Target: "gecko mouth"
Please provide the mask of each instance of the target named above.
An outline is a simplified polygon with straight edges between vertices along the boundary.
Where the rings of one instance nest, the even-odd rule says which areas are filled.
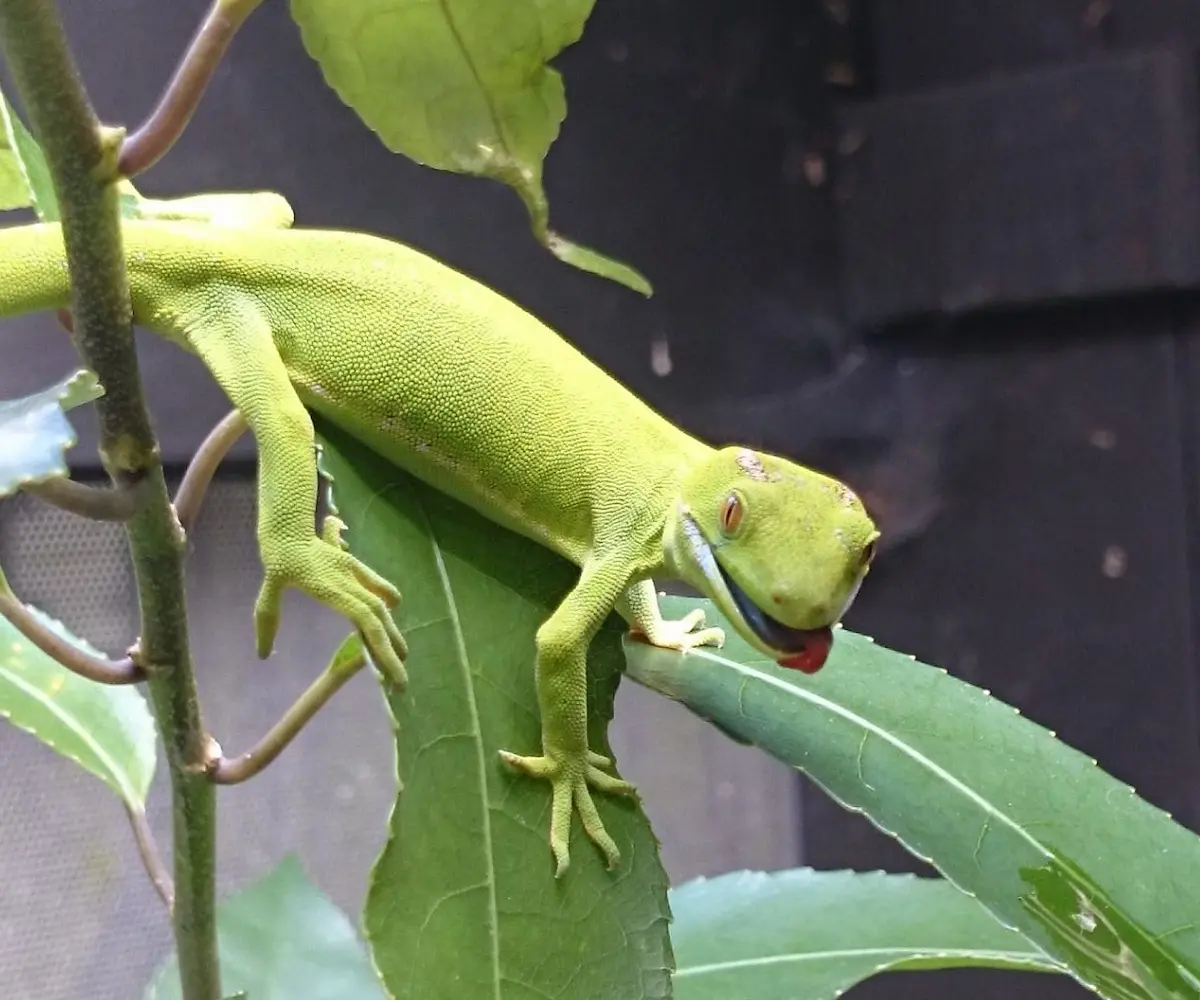
[[[811,674],[821,669],[827,659],[833,640],[831,628],[799,629],[788,626],[766,614],[754,602],[733,580],[718,561],[714,560],[738,611],[754,633],[765,645],[781,654],[778,658],[780,665]]]

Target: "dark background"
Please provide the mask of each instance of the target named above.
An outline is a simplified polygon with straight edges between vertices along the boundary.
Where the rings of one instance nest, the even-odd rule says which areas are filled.
[[[847,624],[993,691],[1196,830],[1199,822],[1194,586],[1200,565],[1196,528],[1200,288],[1200,82],[1196,69],[1200,8],[1193,0],[599,0],[582,42],[556,61],[566,78],[570,116],[546,166],[553,221],[566,234],[636,264],[656,285],[652,301],[559,264],[531,240],[517,197],[487,182],[435,173],[389,154],[323,84],[279,1],[267,4],[246,25],[183,141],[140,185],[151,195],[266,187],[284,192],[302,224],[356,227],[391,234],[469,271],[535,312],[678,423],[708,438],[755,443],[833,469],[860,487],[883,523],[889,542]],[[63,5],[85,78],[105,119],[136,123],[148,110],[202,12],[202,3],[74,0]],[[170,462],[183,461],[225,406],[198,364],[147,337],[143,354],[158,428]],[[810,790],[796,860],[819,867],[914,868],[898,846]],[[47,385],[73,363],[69,349],[43,317],[0,329],[0,398]],[[959,973],[893,977],[866,984],[855,996],[1083,996],[1072,983],[1035,977]],[[651,368],[667,352],[669,374]]]

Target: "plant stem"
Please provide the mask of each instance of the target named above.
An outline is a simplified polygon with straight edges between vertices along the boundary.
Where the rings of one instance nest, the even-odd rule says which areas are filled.
[[[119,168],[122,176],[132,177],[154,165],[174,144],[187,126],[230,42],[244,21],[263,0],[214,0],[211,7],[152,114],[126,141],[120,153]]]
[[[346,682],[367,663],[365,655],[361,651],[351,657],[334,661],[301,695],[251,750],[235,758],[220,757],[210,763],[209,776],[214,783],[231,785],[241,783],[258,774],[277,758],[303,728]]]
[[[211,430],[194,455],[176,492],[174,503],[177,518],[186,531],[191,529],[199,513],[203,499],[220,464],[232,446],[246,431],[249,425],[240,412],[234,409]]]
[[[141,670],[129,656],[117,662],[91,654],[75,646],[51,630],[10,592],[4,592],[0,587],[0,616],[10,622],[25,638],[66,669],[95,682],[108,685],[126,685],[146,680]]]
[[[171,877],[162,861],[157,845],[144,810],[126,804],[127,815],[138,851],[144,867],[156,891],[170,912],[174,905],[174,888]]]
[[[208,748],[195,685],[188,642],[183,572],[184,537],[170,505],[159,454],[144,401],[132,333],[132,313],[125,269],[115,183],[120,134],[100,127],[77,74],[53,0],[0,0],[0,44],[34,131],[43,146],[62,213],[62,226],[73,291],[74,341],[86,365],[96,372],[107,393],[98,400],[101,459],[117,488],[142,484],[148,499],[126,526],[139,597],[142,629],[135,661],[146,672],[151,699],[166,749],[172,787],[175,882],[174,926],[184,1000],[221,1000],[215,926],[215,793],[202,768]]]
[[[22,490],[38,497],[48,503],[66,511],[95,520],[106,521],[126,521],[132,518],[139,504],[140,494],[137,488],[126,490],[100,489],[65,478],[55,478],[38,483],[23,485]]]

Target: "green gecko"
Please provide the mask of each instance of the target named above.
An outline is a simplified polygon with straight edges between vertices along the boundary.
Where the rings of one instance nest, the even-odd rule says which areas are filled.
[[[384,457],[500,524],[547,546],[580,567],[579,580],[535,634],[536,680],[542,723],[541,754],[500,753],[505,762],[552,785],[550,840],[558,876],[566,870],[573,813],[614,868],[620,857],[596,810],[590,790],[628,794],[633,787],[606,771],[612,764],[587,744],[586,655],[591,639],[614,608],[651,644],[684,651],[725,641],[697,610],[678,622],[662,619],[652,578],[682,579],[710,598],[752,647],[785,665],[811,672],[823,665],[838,623],[872,563],[878,532],[856,494],[840,482],[789,461],[742,446],[712,448],[669,423],[535,318],[491,289],[411,248],[372,235],[311,229],[239,228],[174,221],[126,221],[123,230],[135,322],[199,356],[248,423],[258,443],[258,535],[264,577],[254,611],[258,654],[266,657],[274,646],[284,588],[296,588],[347,617],[357,627],[383,677],[404,686],[406,644],[391,615],[400,591],[341,548],[337,527],[314,531],[318,484],[310,410],[320,413]],[[70,287],[59,225],[39,224],[0,229],[0,317],[68,305]]]

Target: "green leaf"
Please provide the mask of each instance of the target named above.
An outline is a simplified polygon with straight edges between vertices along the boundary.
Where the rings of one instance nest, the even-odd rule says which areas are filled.
[[[64,452],[76,443],[76,433],[65,415],[68,410],[99,398],[104,392],[93,372],[80,370],[51,387],[21,399],[0,402],[0,497],[13,494],[24,484],[40,482],[69,474]]]
[[[40,219],[59,219],[58,204],[46,160],[40,148],[28,130],[4,97],[0,94],[0,119],[3,123],[4,143],[0,153],[0,209],[11,209],[33,206]]]
[[[298,861],[289,855],[271,872],[256,883],[218,904],[217,916],[219,954],[223,989],[257,1000],[381,1000],[385,997],[362,945],[346,915],[308,879]],[[177,959],[173,955],[160,969],[145,992],[145,1000],[178,1000],[181,996]]]
[[[548,205],[543,185],[543,161],[567,113],[562,77],[546,63],[579,38],[595,0],[443,0],[439,3],[397,3],[392,0],[291,0],[291,10],[309,54],[319,63],[328,83],[391,150],[438,169],[492,178],[513,187],[527,207],[535,237],[563,261],[650,295],[650,285],[638,271],[550,231]]]
[[[29,207],[30,201],[25,180],[21,170],[19,161],[12,151],[9,145],[0,146],[0,212]]]
[[[985,692],[852,633],[840,629],[829,664],[814,678],[780,668],[754,651],[731,630],[724,650],[695,650],[685,656],[626,640],[627,670],[637,680],[681,702],[734,735],[805,771],[846,807],[863,813],[981,902],[1005,924],[1014,927],[1108,998],[1200,998],[1200,839],[1078,753]],[[712,621],[721,622],[710,603],[674,598],[663,603],[672,617],[702,605]]]
[[[144,697],[132,686],[106,686],[86,679],[66,669],[31,643],[0,615],[0,715],[104,781],[131,809],[143,808],[155,767],[156,735],[154,724]],[[59,623],[35,609],[29,608],[45,625],[72,644],[95,655],[102,655]]]
[[[597,794],[597,808],[622,853],[622,867],[612,874],[574,820],[569,871],[556,882],[548,842],[550,793],[548,785],[513,773],[498,759],[499,749],[536,753],[541,743],[534,680],[534,632],[573,583],[578,570],[537,544],[505,531],[385,462],[318,420],[325,445],[322,466],[334,474],[334,491],[351,550],[400,587],[404,595],[397,616],[410,644],[408,691],[392,698],[401,786],[384,850],[375,866],[363,921],[377,966],[394,997],[406,1000],[618,997],[622,1000],[669,997],[668,886],[652,831],[636,802]],[[619,628],[614,619],[591,646],[589,699],[591,746],[604,753],[620,663]]]
[[[827,872],[799,869],[771,874],[744,872],[693,882],[672,891],[671,902],[675,917],[672,934],[678,966],[674,979],[677,1000],[832,1000],[863,980],[879,972],[981,966],[1030,971],[1065,972],[1017,933],[1003,927],[978,903],[943,880],[880,873]]]
[[[630,266],[590,248],[573,242],[554,232],[537,234],[542,243],[560,260],[577,268],[624,285],[648,297],[652,295],[652,286],[646,277]]]

